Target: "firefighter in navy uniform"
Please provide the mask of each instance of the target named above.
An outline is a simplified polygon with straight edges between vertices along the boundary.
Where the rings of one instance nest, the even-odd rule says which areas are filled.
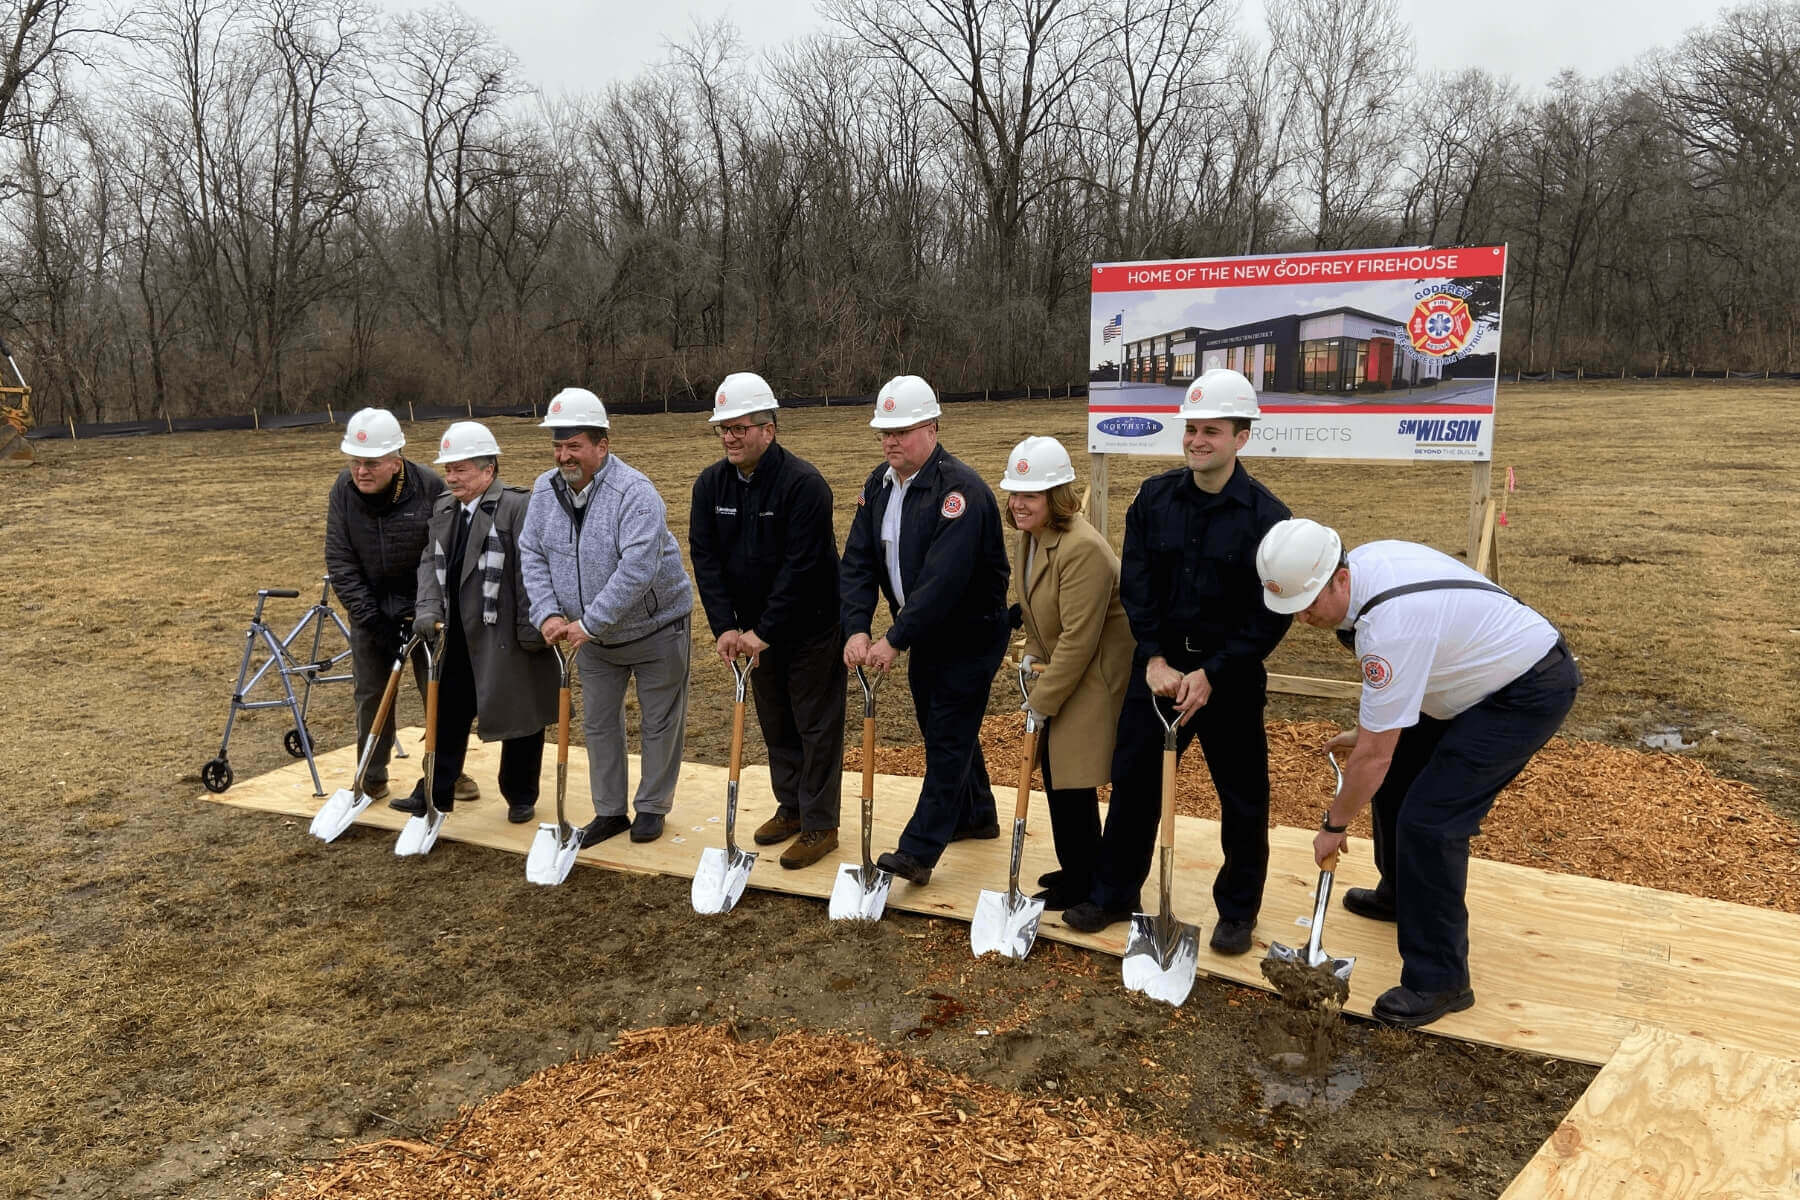
[[[927,758],[918,803],[895,851],[880,855],[878,866],[919,886],[926,883],[949,841],[998,837],[997,811],[979,741],[980,726],[1009,632],[1006,602],[1009,569],[997,502],[981,476],[938,445],[939,403],[926,381],[911,375],[891,379],[880,391],[871,425],[878,431],[886,463],[872,472],[862,486],[844,550],[840,572],[845,666],[886,672],[901,650],[911,651],[908,678]],[[882,638],[870,640],[871,622],[879,596],[886,596],[894,619]]]
[[[755,660],[750,682],[768,755],[777,811],[755,831],[754,842],[765,847],[794,839],[779,861],[787,870],[808,867],[836,848],[842,773],[846,676],[839,623],[838,568],[830,489],[816,468],[777,443],[777,401],[767,382],[754,373],[734,373],[719,385],[710,422],[720,436],[725,456],[701,472],[693,487],[689,534],[694,580],[721,659],[728,662],[741,653]]]
[[[1269,532],[1256,554],[1267,606],[1336,635],[1357,654],[1364,680],[1356,729],[1332,739],[1329,749],[1349,749],[1344,786],[1325,813],[1313,846],[1320,861],[1345,847],[1347,826],[1369,804],[1380,880],[1376,889],[1347,889],[1342,902],[1353,914],[1396,923],[1402,966],[1400,984],[1375,999],[1371,1015],[1392,1026],[1415,1028],[1474,1005],[1468,965],[1467,871],[1470,842],[1500,792],[1562,725],[1583,679],[1565,640],[1545,618],[1466,565],[1423,545],[1393,540],[1368,543],[1345,554],[1336,531],[1304,519],[1284,521]]]
[[[1236,460],[1259,413],[1253,386],[1238,372],[1213,369],[1194,381],[1182,400],[1184,467],[1145,480],[1126,515],[1120,594],[1137,646],[1120,719],[1111,772],[1113,786],[1091,898],[1065,911],[1064,924],[1094,933],[1143,910],[1140,891],[1148,875],[1160,817],[1162,727],[1151,707],[1160,696],[1179,712],[1178,754],[1197,737],[1220,801],[1223,863],[1212,888],[1218,916],[1209,945],[1223,955],[1248,951],[1267,873],[1269,800],[1268,752],[1264,718],[1267,677],[1263,662],[1286,633],[1292,619],[1266,609],[1253,556],[1266,530],[1290,515],[1289,510]]]

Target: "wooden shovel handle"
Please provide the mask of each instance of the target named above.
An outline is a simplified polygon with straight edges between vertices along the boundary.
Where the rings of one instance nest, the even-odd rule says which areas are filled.
[[[557,762],[559,766],[566,766],[568,761],[570,737],[572,698],[570,687],[566,684],[559,689],[558,706],[558,745]]]
[[[1325,872],[1335,872],[1338,862],[1340,851],[1332,851],[1320,864],[1320,869]]]
[[[427,684],[425,715],[425,753],[430,754],[435,753],[437,733],[437,719],[440,681],[432,677]]]
[[[1014,816],[1015,821],[1025,819],[1028,812],[1030,787],[1039,744],[1039,731],[1034,729],[1027,734],[1021,763]]]
[[[875,771],[875,751],[876,729],[873,717],[865,717],[863,722],[862,745],[862,798],[872,797]]]
[[[731,740],[728,779],[732,783],[739,782],[744,736],[746,703],[737,700],[733,707],[732,736]]]

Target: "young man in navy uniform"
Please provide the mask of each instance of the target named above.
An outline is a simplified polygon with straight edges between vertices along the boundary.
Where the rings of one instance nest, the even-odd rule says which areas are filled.
[[[1184,467],[1145,480],[1127,513],[1119,591],[1137,646],[1118,729],[1111,774],[1113,786],[1091,898],[1065,911],[1064,924],[1093,933],[1142,911],[1141,887],[1149,872],[1160,816],[1162,727],[1150,705],[1167,700],[1179,716],[1178,754],[1198,738],[1220,802],[1223,862],[1212,889],[1218,917],[1209,942],[1215,952],[1232,955],[1248,952],[1267,874],[1269,805],[1268,751],[1264,718],[1267,678],[1263,662],[1285,634],[1292,619],[1265,609],[1254,565],[1255,548],[1269,528],[1290,515],[1287,508],[1237,461],[1260,412],[1251,383],[1237,371],[1209,370],[1191,385],[1182,399]]]
[[[1353,914],[1395,922],[1402,967],[1400,984],[1376,998],[1372,1015],[1390,1025],[1415,1028],[1471,1006],[1466,895],[1469,844],[1498,794],[1563,724],[1582,678],[1564,639],[1546,619],[1471,568],[1429,547],[1402,541],[1376,541],[1344,554],[1337,532],[1309,520],[1290,520],[1273,527],[1256,553],[1268,608],[1331,631],[1357,654],[1364,681],[1356,729],[1332,739],[1329,749],[1349,749],[1344,786],[1325,813],[1313,847],[1320,861],[1347,845],[1347,827],[1370,804],[1380,885],[1373,889],[1348,889],[1342,902]]]
[[[997,809],[979,743],[980,726],[1008,635],[1006,600],[1009,571],[997,503],[985,480],[938,444],[939,403],[926,381],[911,375],[891,379],[880,391],[871,423],[881,441],[885,463],[870,474],[860,490],[840,569],[845,666],[885,673],[903,649],[911,652],[907,676],[926,753],[926,769],[917,806],[894,852],[881,854],[877,866],[923,886],[950,840],[998,837]],[[871,640],[871,621],[880,596],[886,596],[894,619],[881,638]]]

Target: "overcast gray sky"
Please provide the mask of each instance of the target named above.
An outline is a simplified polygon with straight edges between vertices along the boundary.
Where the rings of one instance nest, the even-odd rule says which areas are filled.
[[[1624,64],[1654,46],[1675,44],[1689,27],[1710,21],[1728,5],[1710,0],[1506,0],[1487,4],[1447,5],[1441,0],[1401,0],[1402,14],[1412,22],[1421,64],[1452,68],[1481,65],[1535,88],[1568,66],[1594,76]],[[809,3],[786,0],[665,0],[627,4],[612,0],[460,0],[463,9],[490,26],[521,59],[525,77],[548,92],[600,90],[608,81],[628,78],[662,57],[664,40],[683,38],[695,19],[709,21],[725,15],[736,24],[753,51],[774,47],[823,24]],[[1242,0],[1243,20],[1261,21],[1261,0]],[[378,0],[384,8],[399,12],[416,6],[405,0]]]

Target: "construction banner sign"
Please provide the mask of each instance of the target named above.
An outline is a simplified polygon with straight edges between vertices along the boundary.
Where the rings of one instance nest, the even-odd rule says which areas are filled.
[[[1399,248],[1171,261],[1095,264],[1091,276],[1089,450],[1096,453],[1180,456],[1183,424],[1179,410],[1186,387],[1207,370],[1226,367],[1246,375],[1257,392],[1262,418],[1254,423],[1244,455],[1381,460],[1491,460],[1506,253],[1504,246],[1444,248]]]

